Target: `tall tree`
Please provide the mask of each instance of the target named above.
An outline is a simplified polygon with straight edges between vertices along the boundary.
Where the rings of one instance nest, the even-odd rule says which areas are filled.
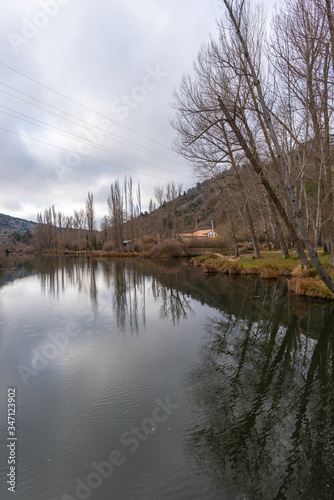
[[[177,148],[185,156],[206,172],[213,173],[231,161],[229,149],[235,154],[241,164],[250,164],[286,227],[304,266],[309,266],[301,241],[306,247],[309,257],[321,278],[330,290],[334,292],[334,284],[321,263],[306,227],[300,203],[302,190],[298,192],[296,185],[296,170],[291,168],[289,157],[294,152],[285,148],[284,132],[290,136],[293,131],[280,119],[278,91],[272,71],[276,68],[264,56],[264,18],[260,8],[251,9],[249,3],[243,0],[224,0],[226,17],[218,22],[219,42],[213,40],[199,52],[195,68],[196,78],[185,77],[182,82],[180,92],[175,95],[175,106],[178,112],[174,124],[178,134]],[[321,129],[314,120],[318,119],[316,93],[320,83],[313,75],[310,65],[305,84],[308,98],[306,109],[310,117],[309,121],[318,137],[322,137]],[[321,176],[331,174],[323,155],[323,146],[320,151]],[[302,0],[296,0],[297,9],[301,16],[307,13],[307,1],[305,10],[301,11]],[[328,107],[323,113],[324,125],[328,124]],[[320,174],[317,180],[318,192],[323,193]],[[323,74],[328,73],[328,55],[323,67]],[[329,90],[323,78],[323,91],[328,94]],[[314,32],[310,31],[309,36],[314,36]],[[302,172],[297,173],[298,181]],[[226,132],[222,134],[222,125]]]
[[[86,202],[86,217],[88,232],[89,246],[92,247],[94,242],[93,234],[94,230],[95,222],[95,215],[94,202],[93,193],[89,192],[88,191],[88,196]]]

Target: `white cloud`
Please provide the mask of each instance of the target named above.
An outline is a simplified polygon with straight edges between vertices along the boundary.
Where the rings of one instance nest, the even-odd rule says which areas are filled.
[[[84,207],[88,190],[95,193],[97,214],[101,217],[106,211],[106,200],[102,198],[115,178],[131,174],[135,183],[141,182],[143,203],[147,203],[153,195],[153,185],[172,178],[188,187],[193,183],[191,168],[171,151],[161,146],[157,142],[169,147],[174,134],[168,120],[173,114],[170,104],[173,87],[178,85],[183,73],[191,71],[192,63],[201,44],[209,39],[209,31],[214,31],[217,12],[217,1],[187,0],[142,0],[135,2],[131,0],[41,0],[25,2],[0,0],[3,15],[0,21],[1,35],[0,61],[111,119],[119,121],[120,125],[112,127],[112,132],[150,150],[146,154],[106,137],[100,146],[104,148],[114,148],[135,158],[121,158],[110,151],[101,151],[94,145],[88,155],[112,164],[108,164],[77,156],[86,137],[81,124],[76,125],[67,120],[77,121],[70,116],[59,113],[63,118],[45,111],[59,112],[0,84],[0,105],[7,107],[80,136],[83,140],[66,138],[53,131],[48,131],[0,112],[0,127],[58,146],[57,148],[8,133],[0,130],[0,138],[2,154],[0,161],[1,189],[0,212],[22,217],[34,218],[37,211],[52,205],[70,214],[73,208]],[[1,65],[1,82],[92,124],[102,124],[103,118]],[[140,90],[148,69],[160,68],[161,73],[168,73],[154,89],[146,90],[145,97],[141,98]],[[67,152],[59,148],[72,149],[76,156],[77,166],[69,169],[63,179],[58,178],[53,167],[54,161],[66,165]],[[112,109],[112,102],[121,100],[132,93],[138,97],[125,117]],[[12,32],[26,40],[15,47],[9,37]],[[152,151],[178,161],[178,165],[154,156]],[[167,169],[186,174],[182,178],[162,169]],[[142,164],[139,160],[149,162],[163,170]],[[10,96],[2,91],[16,95],[19,99]],[[139,136],[124,127],[137,131]]]

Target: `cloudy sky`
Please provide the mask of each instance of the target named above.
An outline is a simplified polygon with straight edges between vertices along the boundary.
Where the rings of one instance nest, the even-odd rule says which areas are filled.
[[[165,183],[172,179],[187,189],[196,182],[190,167],[169,148],[175,132],[168,121],[174,114],[170,106],[173,88],[178,86],[183,73],[191,73],[193,61],[202,43],[207,41],[210,33],[216,33],[215,20],[223,8],[219,0],[62,0],[0,0],[2,9],[0,59],[0,140],[1,144],[0,167],[0,212],[36,221],[36,213],[54,204],[57,209],[69,215],[76,209],[83,208],[89,191],[93,192],[98,219],[107,213],[107,197],[112,181],[132,175],[135,186],[140,181],[144,210],[153,194],[154,185]]]

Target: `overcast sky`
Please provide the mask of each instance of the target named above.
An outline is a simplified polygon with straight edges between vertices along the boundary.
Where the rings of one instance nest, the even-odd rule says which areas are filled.
[[[140,182],[144,210],[153,194],[154,185],[165,183],[172,179],[187,189],[196,182],[190,166],[169,149],[175,132],[168,121],[174,115],[170,105],[174,86],[178,87],[183,73],[191,73],[193,61],[202,43],[208,41],[210,32],[216,34],[215,20],[221,11],[221,0],[78,0],[0,0],[1,7],[0,86],[0,152],[0,212],[35,221],[37,213],[54,204],[56,209],[70,215],[74,209],[84,208],[88,191],[93,191],[97,218],[101,218],[107,211],[107,197],[112,181],[131,175],[135,186]]]

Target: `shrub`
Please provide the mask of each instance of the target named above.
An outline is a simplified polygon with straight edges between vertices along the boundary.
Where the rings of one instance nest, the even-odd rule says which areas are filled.
[[[147,257],[158,258],[174,258],[178,257],[183,253],[184,249],[184,245],[176,239],[166,239],[161,241],[156,245],[153,246],[146,254]]]
[[[103,244],[102,249],[104,252],[108,252],[115,251],[116,249],[116,247],[114,241],[110,240],[109,240]]]

